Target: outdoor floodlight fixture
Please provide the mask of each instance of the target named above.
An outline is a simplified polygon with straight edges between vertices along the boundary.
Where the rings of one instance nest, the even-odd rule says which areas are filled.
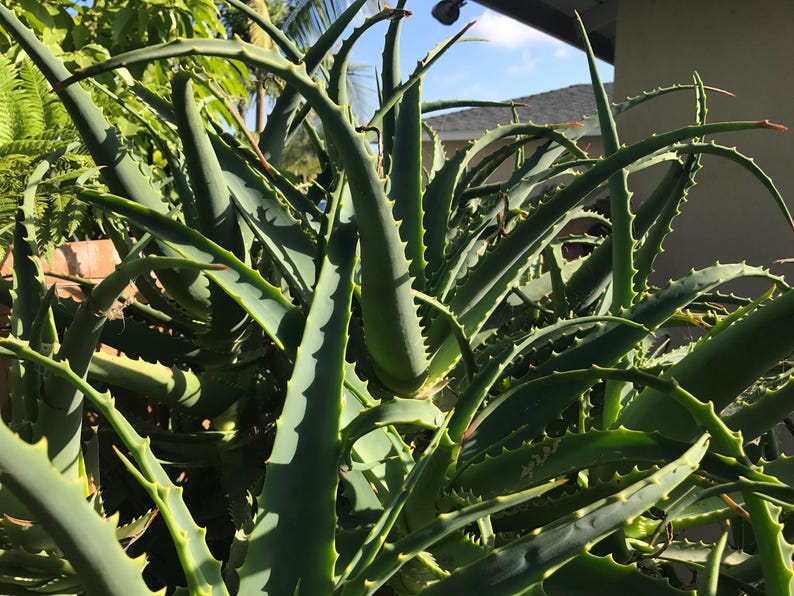
[[[466,0],[441,0],[432,8],[432,16],[445,25],[452,25],[459,18],[460,12],[460,7],[466,3]]]

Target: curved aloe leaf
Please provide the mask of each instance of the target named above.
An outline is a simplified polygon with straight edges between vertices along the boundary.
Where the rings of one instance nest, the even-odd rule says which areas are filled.
[[[698,596],[717,596],[719,585],[719,572],[722,558],[723,558],[727,542],[728,534],[726,530],[721,536],[719,540],[715,543],[713,551],[710,553],[703,571],[698,577]]]
[[[229,191],[225,183],[222,170],[209,138],[194,98],[192,76],[187,72],[181,71],[175,74],[171,82],[174,113],[185,156],[185,163],[194,197],[197,216],[198,230],[213,241],[234,253],[239,258],[243,258],[230,200]]]
[[[749,464],[749,460],[743,452],[741,435],[730,430],[716,413],[711,402],[704,403],[683,388],[673,379],[660,378],[651,373],[635,369],[605,368],[593,365],[592,369],[576,370],[554,373],[545,378],[538,378],[523,384],[522,391],[533,391],[542,386],[559,384],[566,385],[571,381],[577,379],[585,379],[588,386],[592,385],[595,379],[611,381],[624,381],[647,387],[651,387],[670,398],[687,413],[689,419],[693,420],[695,428],[706,431],[712,436],[715,449],[721,453]]]
[[[85,375],[112,307],[117,298],[135,276],[145,271],[160,269],[172,269],[177,265],[186,270],[202,270],[215,266],[167,257],[150,257],[125,262],[95,287],[91,295],[80,305],[69,327],[64,334],[63,341],[55,357],[59,361],[68,361],[72,371],[79,376]],[[52,461],[62,471],[76,472],[80,448],[80,432],[83,420],[82,403],[83,397],[77,386],[58,376],[46,376],[44,386],[45,398],[40,400],[38,417],[34,429],[34,437],[46,437]]]
[[[674,145],[673,149],[680,153],[699,154],[709,154],[718,156],[734,162],[748,171],[765,187],[775,202],[790,228],[794,228],[794,220],[783,197],[771,178],[755,163],[754,159],[746,156],[733,147],[727,147],[712,142],[708,143],[694,143],[682,146],[678,150]]]
[[[617,593],[632,594],[641,594],[645,596],[693,596],[693,592],[675,588],[665,579],[658,579],[640,570],[637,565],[620,565],[611,556],[599,557],[586,552],[572,559],[551,576],[543,581],[542,589],[546,596],[571,596],[585,590],[589,596],[611,596]]]
[[[176,362],[196,362],[201,359],[194,356],[195,343],[180,335],[168,335],[152,328],[146,323],[127,317],[123,319],[108,320],[105,324],[100,338],[102,343],[116,348],[131,357],[144,357],[170,365]],[[70,299],[62,299],[53,304],[53,313],[55,317],[56,326],[59,330],[67,328],[78,310],[80,304]]]
[[[628,187],[628,173],[624,167],[609,177],[608,182],[610,197],[610,211],[612,222],[612,301],[611,308],[612,314],[617,314],[621,309],[626,308],[633,302],[635,269],[633,259],[635,242],[632,231],[633,214],[630,207],[630,193]],[[620,146],[617,130],[607,95],[599,74],[595,57],[585,27],[577,12],[575,18],[580,37],[583,41],[587,56],[604,148],[604,154],[606,158],[617,152]]]
[[[279,291],[230,253],[218,246],[196,231],[182,224],[120,197],[85,189],[80,196],[97,207],[108,209],[124,216],[136,225],[148,231],[173,247],[175,251],[194,261],[210,263],[216,268],[206,273],[245,309],[280,347],[293,352],[297,345],[297,336],[302,317],[298,309],[288,302]]]
[[[585,317],[568,320],[563,320],[548,326],[542,330],[530,335],[510,348],[495,356],[459,397],[450,422],[450,435],[454,442],[461,442],[465,435],[470,429],[471,422],[479,408],[498,379],[502,376],[509,365],[521,354],[537,343],[543,342],[560,331],[572,327],[583,329],[593,325],[609,322],[632,327],[639,331],[644,329],[641,324],[623,318],[607,316],[603,317]]]
[[[391,400],[364,410],[342,430],[340,454],[344,455],[358,439],[375,429],[390,425],[407,424],[434,430],[438,429],[444,421],[444,414],[430,401],[395,398]]]
[[[641,432],[620,428],[607,431],[592,430],[581,434],[571,434],[523,445],[517,449],[487,457],[462,469],[451,483],[451,487],[463,489],[485,497],[508,493],[586,468],[623,462],[633,464],[660,464],[677,458],[691,445],[671,440],[656,433]],[[704,473],[722,482],[734,481],[744,474],[753,474],[751,469],[728,459],[715,459],[703,463]]]
[[[128,557],[116,539],[114,523],[102,519],[84,499],[82,483],[71,481],[60,474],[49,462],[45,443],[30,445],[16,436],[4,425],[0,425],[0,476],[4,489],[8,489],[21,500],[52,537],[79,575],[83,585],[89,593],[145,595],[151,594],[141,576],[145,562],[142,557],[134,561]]]
[[[360,462],[369,468],[364,471],[381,503],[388,503],[401,489],[404,479],[415,464],[410,448],[393,427],[389,426],[361,437],[352,448],[352,457],[355,465]],[[345,380],[345,398],[341,420],[343,428],[352,422],[361,412],[377,406],[378,402],[369,392],[367,384],[358,377],[353,366],[346,363]]]
[[[177,126],[182,143],[197,219],[198,230],[209,239],[229,251],[244,262],[248,256],[243,245],[243,240],[223,172],[194,99],[192,78],[189,73],[181,71],[171,79],[172,97]],[[215,285],[209,289],[210,309],[209,329],[201,335],[201,340],[219,351],[236,341],[247,320],[246,313],[222,290]],[[229,333],[233,329],[238,333]]]
[[[426,246],[425,257],[428,262],[428,270],[433,273],[442,270],[447,242],[450,213],[456,197],[455,194],[467,166],[477,153],[495,141],[521,134],[520,144],[525,144],[537,139],[553,140],[578,155],[580,151],[576,146],[557,130],[571,125],[537,125],[528,123],[499,126],[485,133],[474,142],[461,149],[438,170],[425,189],[422,201],[425,214],[423,223],[426,237],[425,242]]]
[[[399,221],[401,237],[405,242],[410,274],[414,281],[415,290],[423,290],[425,277],[424,245],[422,185],[422,153],[421,116],[419,112],[419,102],[421,94],[421,82],[409,89],[404,95],[395,124],[394,150],[391,159],[389,175],[390,181],[388,195],[394,206],[395,218]]]
[[[58,342],[50,309],[51,302],[42,300],[47,289],[40,260],[34,218],[36,195],[39,185],[54,163],[76,145],[70,145],[45,157],[34,169],[28,179],[26,188],[15,215],[14,241],[12,252],[14,258],[11,323],[11,333],[18,337],[38,344],[44,354],[50,354]],[[41,376],[35,370],[28,368],[21,362],[13,362],[11,368],[11,379],[12,427],[23,433],[21,425],[35,422],[38,409],[36,398],[40,391]],[[35,320],[42,317],[40,333],[34,333]]]
[[[511,444],[520,443],[521,439],[534,438],[591,386],[591,381],[582,380],[552,385],[541,395],[522,383],[490,402],[474,421],[461,455],[466,459],[483,448],[498,444],[512,431],[519,433],[510,440]],[[622,317],[640,324],[651,331],[664,324],[669,318],[701,295],[726,282],[746,276],[771,277],[765,270],[744,265],[716,265],[709,268],[694,272],[674,282],[622,313]],[[559,371],[587,368],[594,365],[613,366],[635,345],[647,335],[646,331],[623,325],[607,325],[591,334],[531,372],[531,378],[538,378]],[[660,393],[659,408],[663,402],[670,407],[669,398],[662,398]],[[675,425],[688,416],[681,411]],[[689,390],[705,401],[709,396]],[[620,418],[618,423],[634,429]],[[660,410],[655,410],[654,418],[658,418]]]
[[[206,530],[197,526],[182,497],[182,489],[173,483],[151,450],[149,439],[141,437],[123,415],[116,409],[114,399],[108,394],[99,393],[82,378],[74,373],[67,363],[53,360],[33,351],[19,340],[10,337],[0,340],[0,347],[45,369],[52,375],[64,379],[94,404],[98,411],[106,418],[139,466],[140,471],[133,468],[126,458],[121,458],[158,507],[171,535],[192,593],[225,596],[227,592],[220,573],[220,564],[214,559],[207,546],[205,538]],[[89,537],[83,530],[76,533]]]
[[[359,574],[342,583],[338,592],[342,596],[373,595],[395,573],[410,559],[454,532],[482,518],[541,496],[546,492],[564,483],[564,479],[555,481],[517,493],[480,502],[449,513],[442,514],[432,522],[398,541],[387,549]]]
[[[648,280],[653,270],[654,261],[662,251],[662,242],[672,230],[672,222],[679,213],[680,204],[686,199],[688,191],[695,183],[695,175],[700,168],[700,155],[694,152],[684,163],[682,175],[679,184],[673,186],[671,195],[664,200],[664,207],[660,209],[653,226],[649,229],[647,234],[637,251],[636,261],[638,271],[635,280],[635,289],[641,294],[648,289]],[[708,111],[705,88],[699,76],[695,73],[694,80],[696,106],[695,123],[700,125],[705,124]],[[658,191],[664,193],[665,180],[660,183]]]
[[[412,86],[418,83],[430,67],[473,26],[474,21],[466,25],[458,34],[439,44],[417,63],[417,66],[406,81],[399,85],[399,71],[392,73],[392,81],[395,86],[391,89],[384,87],[384,95],[377,110],[369,122],[369,126],[377,127],[394,108],[398,105],[406,91]],[[390,30],[390,34],[394,36],[395,40],[392,50],[392,54],[387,57],[393,68],[398,68],[398,58],[396,58],[399,47],[396,41],[397,34],[397,26],[394,30]],[[399,7],[404,6],[407,2],[400,0]],[[387,66],[385,57],[384,66],[384,73]]]
[[[766,390],[757,401],[745,404],[740,408],[724,416],[724,420],[728,426],[740,432],[746,440],[750,441],[776,426],[783,418],[791,412],[791,405],[794,401],[794,382],[790,380],[784,386],[774,390]]]
[[[440,100],[426,101],[421,103],[421,112],[423,115],[438,111],[459,108],[490,107],[502,107],[507,108],[524,107],[528,107],[527,104],[517,103],[513,101],[471,100],[460,100],[438,99]]]
[[[281,93],[269,115],[265,129],[260,138],[259,146],[262,152],[277,168],[280,164],[281,157],[286,138],[291,125],[301,104],[301,88],[288,88]],[[313,76],[327,55],[367,0],[354,0],[336,20],[328,27],[324,31],[308,50],[301,60],[301,64],[309,76]]]
[[[360,234],[362,281],[362,312],[367,343],[379,376],[384,383],[399,394],[410,394],[421,386],[426,376],[426,355],[411,287],[408,264],[382,180],[378,176],[375,157],[371,155],[363,135],[357,132],[348,121],[343,109],[331,102],[319,84],[310,79],[304,70],[297,68],[279,55],[236,40],[197,39],[172,42],[127,53],[86,69],[61,84],[68,85],[78,79],[130,64],[183,55],[203,54],[231,57],[266,68],[288,80],[309,102],[323,122],[325,132],[336,146],[346,148],[338,154],[349,181]]]
[[[390,22],[384,38],[383,47],[380,85],[378,91],[379,102],[382,106],[384,97],[393,95],[395,90],[402,80],[400,53],[400,39],[404,19],[399,18]],[[383,115],[382,123],[370,122],[369,126],[380,127],[383,146],[383,165],[386,171],[391,170],[391,159],[393,155],[394,136],[396,119],[399,113],[399,102],[389,111]],[[396,6],[397,10],[404,10],[408,0],[398,0]]]
[[[78,592],[82,584],[73,567],[65,559],[44,554],[33,554],[19,548],[0,551],[0,588],[10,595],[22,585],[32,591],[38,588],[43,592],[47,587],[52,586],[57,590]],[[20,577],[19,569],[25,569],[25,577]]]
[[[354,28],[350,36],[343,40],[339,49],[334,56],[328,78],[329,83],[328,94],[333,101],[340,105],[349,104],[348,93],[348,69],[349,61],[354,45],[366,31],[378,23],[391,18],[392,9],[386,8],[375,14],[366,18],[363,24]]]
[[[705,338],[684,358],[665,372],[663,378],[674,379],[685,389],[703,401],[712,402],[717,412],[725,407],[744,389],[790,354],[794,348],[794,340],[788,330],[794,323],[794,292],[789,291],[713,336]],[[620,417],[620,423],[630,428],[659,430],[671,437],[689,439],[696,433],[696,425],[686,416],[681,414],[680,406],[672,404],[655,389],[647,388],[626,406]],[[712,374],[704,375],[703,370],[709,370]]]
[[[335,510],[337,497],[340,418],[342,410],[345,353],[352,295],[356,244],[354,225],[346,217],[338,223],[331,236],[288,388],[259,501],[260,509],[254,528],[248,538],[249,548],[245,562],[240,570],[240,592],[246,594],[262,591],[275,594],[329,594],[333,584],[335,558]]]
[[[446,471],[458,458],[461,442],[466,440],[465,435],[469,429],[470,423],[480,405],[486,398],[493,385],[513,360],[535,343],[541,341],[567,327],[576,326],[586,326],[609,320],[628,325],[637,325],[627,320],[609,317],[587,317],[577,320],[560,322],[519,342],[511,348],[502,350],[475,377],[458,399],[449,423],[449,436],[451,440],[441,445],[434,454],[430,467],[435,471],[424,476],[421,488],[412,497],[407,506],[407,515],[411,527],[416,527],[429,522],[428,516],[434,513],[434,501],[446,483]],[[502,436],[496,441],[502,441]]]
[[[764,585],[766,594],[774,596],[782,596],[790,594],[794,591],[794,572],[791,565],[794,549],[787,541],[783,533],[783,524],[779,521],[781,508],[773,505],[763,500],[762,496],[749,492],[745,492],[745,506],[749,514],[757,544],[764,576]]]
[[[639,210],[635,221],[637,236],[642,240],[637,252],[635,261],[638,271],[636,282],[638,291],[648,291],[648,279],[653,269],[653,263],[662,250],[662,242],[672,229],[670,224],[679,212],[680,205],[685,199],[689,189],[695,184],[695,176],[700,166],[699,156],[693,154],[682,164],[675,162],[652,194],[643,203]],[[653,221],[649,221],[648,214],[654,217]],[[656,207],[655,213],[649,210]]]
[[[719,571],[719,580],[722,587],[744,592],[750,596],[765,596],[765,592],[753,585],[759,583],[763,578],[761,569],[760,558],[757,554],[751,555],[741,550],[733,550],[724,554]],[[713,545],[709,545],[681,540],[677,540],[672,542],[661,556],[662,560],[683,564],[695,571],[704,572],[709,559],[713,552]]]
[[[392,530],[410,499],[418,492],[420,492],[428,474],[432,474],[434,470],[435,455],[440,445],[445,445],[450,443],[446,430],[446,422],[437,430],[421,457],[411,469],[394,492],[377,521],[370,530],[356,553],[348,564],[341,577],[340,583],[342,587],[349,578],[361,576],[382,550]]]
[[[713,133],[760,128],[781,128],[777,125],[764,122],[733,122],[690,126],[657,135],[618,150],[605,158],[539,205],[530,217],[523,219],[509,235],[496,244],[495,248],[486,255],[458,288],[450,302],[453,309],[467,328],[476,329],[493,310],[515,279],[528,265],[527,260],[529,256],[537,253],[542,243],[568,211],[580,204],[589,194],[611,176],[640,158],[686,139]]]
[[[587,551],[597,542],[659,502],[694,472],[708,448],[708,439],[705,435],[680,457],[655,473],[608,498],[600,500],[570,515],[496,549],[476,563],[455,571],[448,577],[422,591],[425,596],[452,594],[512,594],[521,593],[543,580],[560,567],[579,554]]]
[[[238,212],[270,253],[289,285],[290,289],[301,302],[308,305],[311,299],[311,290],[315,283],[315,261],[317,250],[311,238],[292,215],[277,189],[267,178],[258,173],[219,137],[213,137],[213,145],[220,162],[224,177]]]
[[[643,241],[637,251],[635,262],[642,278],[640,287],[644,287],[664,237],[670,230],[669,225],[678,210],[678,206],[689,188],[694,182],[694,175],[698,168],[698,160],[693,156],[683,165],[677,161],[673,163],[655,190],[640,205],[634,220],[635,235]],[[588,258],[586,265],[579,268],[571,277],[566,287],[566,295],[576,311],[589,308],[603,292],[609,281],[609,272],[611,267],[612,237],[605,240]],[[702,144],[694,143],[681,148],[681,153],[688,153],[690,148],[698,147]]]
[[[174,366],[121,356],[115,356],[99,350],[94,355],[88,368],[88,379],[112,387],[119,387],[136,392],[158,402],[178,410],[185,411],[200,419],[211,418],[220,414],[240,398],[239,388],[206,372],[199,374]]]

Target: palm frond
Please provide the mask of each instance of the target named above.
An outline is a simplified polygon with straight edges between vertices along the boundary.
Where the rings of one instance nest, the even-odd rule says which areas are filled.
[[[279,27],[300,45],[307,47],[330,25],[349,4],[348,0],[293,0],[289,5],[288,10],[282,21],[278,21]],[[377,3],[373,0],[371,4],[375,8]]]

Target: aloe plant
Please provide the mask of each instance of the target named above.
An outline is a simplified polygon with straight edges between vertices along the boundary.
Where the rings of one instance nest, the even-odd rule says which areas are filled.
[[[775,186],[749,158],[706,135],[784,128],[765,120],[706,122],[706,88],[696,76],[693,84],[656,90],[609,106],[589,51],[598,112],[578,122],[544,127],[523,121],[495,128],[447,159],[421,114],[455,103],[421,104],[422,76],[466,30],[430,52],[403,81],[396,56],[406,1],[385,9],[341,39],[364,2],[357,0],[306,54],[263,19],[278,49],[256,47],[239,40],[179,40],[114,56],[71,75],[7,8],[0,7],[0,23],[49,78],[97,165],[104,188],[85,181],[75,190],[87,204],[119,216],[110,232],[123,262],[109,278],[91,287],[88,300],[55,303],[37,261],[32,190],[20,202],[15,237],[15,278],[3,287],[13,309],[12,337],[0,340],[2,350],[15,358],[11,427],[0,432],[0,451],[14,454],[14,465],[3,464],[0,584],[47,592],[48,584],[110,594],[121,580],[131,591],[187,586],[190,593],[373,594],[387,586],[395,593],[790,593],[792,549],[787,511],[794,499],[791,461],[778,452],[778,423],[787,417],[794,294],[784,280],[750,264],[716,264],[656,288],[650,274],[706,152],[746,168],[793,222]],[[196,89],[229,100],[209,76],[188,70],[173,74],[170,99],[135,86],[168,167],[168,179],[149,178],[78,81],[119,69],[175,57],[224,57],[283,79],[283,91],[258,142],[244,131],[232,134],[195,101]],[[346,60],[356,39],[369,29],[387,22],[381,106],[369,122],[356,122],[345,104]],[[668,92],[695,95],[694,124],[621,147],[615,117]],[[297,186],[279,164],[279,153],[301,126],[311,139],[324,171],[308,186]],[[647,167],[667,169],[657,188],[634,209],[628,201],[632,173]],[[148,554],[148,567],[127,559],[102,518],[115,509],[133,529],[116,533],[117,540],[136,532],[129,554]],[[568,221],[590,218],[612,226],[607,237],[561,237]],[[720,286],[750,276],[768,282],[761,297],[720,293]],[[591,156],[576,142],[594,126],[608,139],[604,156]],[[686,328],[702,336],[691,344],[673,347],[663,339],[667,329]],[[68,513],[50,495],[52,482],[83,488],[87,502],[72,487]],[[691,533],[709,523],[724,527],[715,543],[690,542]],[[609,192],[612,224],[589,207],[597,196]],[[505,181],[489,180],[495,165],[514,159],[513,174]],[[102,527],[102,551],[82,547],[90,527]],[[28,179],[34,190],[57,156],[47,156]],[[422,130],[433,144],[432,163],[422,162]],[[319,65],[331,54],[330,85],[320,78]],[[584,256],[563,258],[566,246],[584,244]],[[139,486],[140,498],[122,498],[120,486]],[[95,457],[96,445],[113,446],[113,457]],[[124,296],[132,282],[146,300]],[[507,149],[487,149],[492,140],[508,139]],[[321,132],[306,118],[310,110],[323,122]],[[116,356],[96,351],[98,344],[116,348]],[[227,1],[256,21],[240,0]],[[685,565],[693,578],[683,578],[674,567]]]

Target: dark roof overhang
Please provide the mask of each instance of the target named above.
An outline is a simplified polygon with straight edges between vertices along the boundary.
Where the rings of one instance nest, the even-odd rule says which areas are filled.
[[[490,8],[542,31],[576,47],[583,48],[573,18],[574,10],[578,11],[584,22],[594,51],[597,57],[609,63],[614,63],[615,53],[615,28],[617,17],[617,0],[474,0],[479,4]]]

